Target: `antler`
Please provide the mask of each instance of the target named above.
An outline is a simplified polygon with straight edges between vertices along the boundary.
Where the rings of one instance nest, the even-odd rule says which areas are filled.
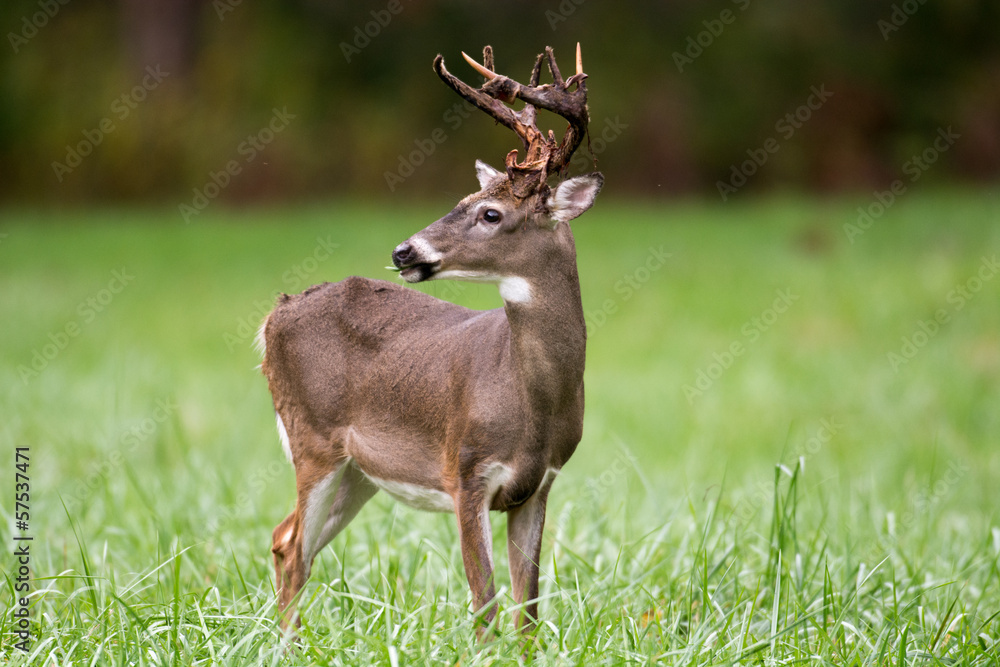
[[[506,157],[507,172],[518,196],[527,196],[545,182],[549,173],[557,173],[565,167],[585,136],[589,120],[586,96],[586,75],[583,71],[580,46],[578,42],[576,53],[576,73],[564,81],[558,68],[552,47],[548,47],[537,57],[527,86],[495,72],[492,46],[485,46],[483,54],[484,65],[480,64],[463,52],[464,59],[486,79],[481,88],[475,89],[448,72],[440,53],[434,60],[434,69],[443,81],[464,98],[516,133],[522,141],[526,152],[524,161],[518,162],[518,150],[512,150]],[[557,141],[551,130],[546,137],[535,124],[535,107],[554,112],[566,119],[569,125],[561,142]],[[546,60],[553,79],[553,84],[538,85],[542,61]],[[522,99],[526,104],[520,112],[515,111],[506,104]],[[575,84],[576,90],[568,89]]]

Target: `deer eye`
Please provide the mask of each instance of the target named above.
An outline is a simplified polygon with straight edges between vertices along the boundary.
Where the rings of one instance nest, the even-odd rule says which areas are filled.
[[[501,216],[500,212],[492,208],[488,208],[483,212],[482,216],[484,221],[491,224],[496,224],[501,220]]]

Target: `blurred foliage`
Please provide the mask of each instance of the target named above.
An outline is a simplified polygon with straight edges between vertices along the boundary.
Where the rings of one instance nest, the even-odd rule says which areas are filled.
[[[762,2],[734,0],[627,3],[557,0],[478,3],[377,0],[366,2],[243,0],[18,0],[2,4],[0,19],[6,41],[0,57],[0,199],[25,203],[154,199],[197,204],[197,196],[234,202],[323,196],[327,194],[432,196],[464,194],[474,183],[471,167],[476,156],[498,165],[517,140],[480,113],[468,114],[430,69],[434,54],[443,53],[451,70],[474,85],[478,79],[461,60],[460,50],[476,55],[487,42],[495,46],[498,70],[523,81],[542,46],[553,45],[568,71],[575,42],[582,41],[590,91],[592,149],[614,190],[651,194],[693,192],[716,196],[716,184],[774,136],[780,149],[746,181],[748,192],[787,187],[829,190],[883,187],[899,176],[905,161],[932,145],[939,128],[951,126],[961,137],[925,176],[937,180],[989,180],[1000,174],[1000,5],[993,0]],[[776,132],[776,123],[807,101],[813,86],[834,93],[790,138]],[[280,132],[268,133],[277,109],[291,115]],[[543,119],[561,132],[561,120]],[[162,82],[149,77],[159,66]]]

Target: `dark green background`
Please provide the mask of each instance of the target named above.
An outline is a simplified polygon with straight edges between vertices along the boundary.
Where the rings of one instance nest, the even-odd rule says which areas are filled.
[[[171,204],[186,200],[235,158],[244,167],[218,197],[232,203],[324,197],[333,194],[432,198],[464,194],[473,156],[499,164],[516,141],[481,114],[461,117],[456,96],[431,73],[431,60],[440,51],[453,71],[474,84],[479,80],[460,58],[461,49],[476,55],[487,42],[496,48],[498,71],[525,80],[536,52],[551,44],[569,71],[575,42],[582,41],[590,90],[594,147],[612,192],[627,194],[693,193],[717,198],[716,183],[772,137],[780,147],[750,178],[739,195],[786,187],[870,193],[900,177],[905,162],[930,146],[939,129],[950,127],[962,138],[924,174],[927,181],[991,181],[1000,172],[1000,5],[990,0],[870,1],[721,0],[710,2],[619,3],[573,0],[499,3],[378,0],[372,2],[193,0],[69,0],[32,0],[4,3],[0,13],[4,42],[0,51],[0,199],[23,203],[151,200]],[[275,107],[295,116],[251,164],[238,147],[270,122]],[[403,183],[388,187],[385,177],[437,129],[446,136]],[[58,179],[53,166],[106,120],[115,125],[72,172]],[[775,127],[823,85],[832,95],[790,138]],[[122,99],[156,65],[169,74],[132,109]]]

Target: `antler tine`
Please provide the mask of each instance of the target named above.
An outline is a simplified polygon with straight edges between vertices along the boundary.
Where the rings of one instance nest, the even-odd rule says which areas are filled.
[[[549,146],[548,172],[553,173],[565,167],[572,155],[582,142],[589,123],[589,114],[587,106],[586,75],[582,70],[582,58],[578,44],[576,63],[578,72],[567,80],[563,80],[556,63],[554,53],[551,47],[546,47],[544,54],[539,54],[538,64],[544,56],[547,61],[554,80],[552,85],[520,87],[516,93],[519,98],[535,107],[551,111],[565,118],[570,123],[561,143]],[[577,84],[576,90],[570,91],[569,86]]]
[[[491,67],[481,65],[463,51],[461,52],[464,59],[478,72],[488,80],[495,79],[498,75],[494,72],[493,72]]]
[[[504,104],[502,99],[515,99],[518,84],[503,76],[484,68],[463,52],[462,54],[471,65],[488,79],[483,89],[475,89],[448,72],[445,66],[443,57],[439,53],[433,63],[434,70],[444,82],[462,97],[492,117],[498,122],[512,130],[519,136],[524,144],[525,149],[529,148],[533,140],[532,129],[537,134],[537,129],[525,125],[522,118],[509,107]],[[483,90],[492,84],[496,86],[488,93]]]
[[[566,87],[564,81],[557,65],[552,47],[546,46],[545,50],[545,54],[547,58],[549,68],[554,80],[554,85],[560,88]]]
[[[513,126],[514,119],[510,109],[498,101],[465,83],[450,73],[445,67],[443,57],[439,53],[433,61],[433,69],[444,82],[462,97],[493,117],[502,124],[509,127]]]
[[[556,62],[553,49],[547,46],[544,52],[537,57],[527,87],[495,71],[492,47],[486,46],[483,52],[484,64],[480,64],[462,51],[463,58],[487,80],[481,88],[475,89],[448,72],[441,54],[434,59],[434,70],[445,83],[465,99],[516,133],[523,143],[526,153],[523,161],[518,162],[516,150],[509,152],[506,162],[508,174],[516,191],[526,196],[544,185],[547,175],[562,170],[585,136],[589,120],[587,105],[586,75],[583,71],[580,44],[576,46],[576,73],[567,80],[563,79]],[[557,141],[551,129],[546,136],[539,130],[535,122],[536,108],[546,109],[565,118],[569,124],[561,142]],[[554,84],[539,85],[542,60],[547,61]],[[526,103],[519,113],[505,104],[520,99]],[[568,90],[572,84],[576,84],[576,90]]]
[[[565,81],[566,88],[573,84],[582,85],[583,82],[588,76],[583,72],[581,47],[578,41],[576,48],[576,73]]]
[[[545,54],[539,54],[536,58],[529,81],[529,85],[536,88],[539,84],[541,65]]]

